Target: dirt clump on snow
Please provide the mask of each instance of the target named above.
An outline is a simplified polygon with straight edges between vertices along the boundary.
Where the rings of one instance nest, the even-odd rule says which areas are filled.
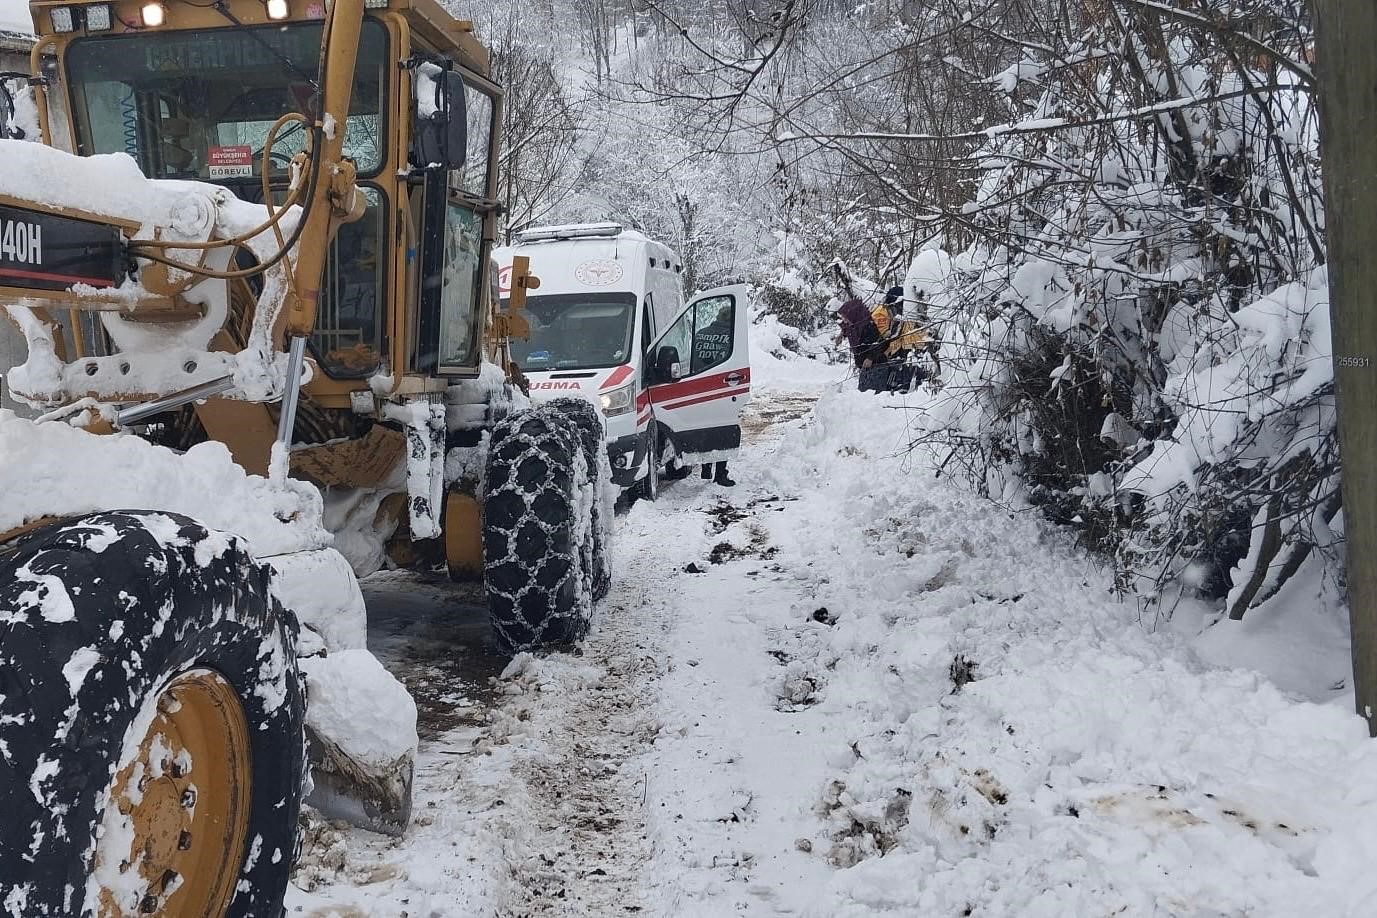
[[[719,542],[711,549],[707,561],[715,566],[731,561],[750,558],[765,560],[773,559],[778,553],[778,547],[770,544],[769,532],[754,521],[747,525],[747,543],[743,546],[738,546],[728,541]]]
[[[346,823],[328,820],[309,807],[303,810],[301,820],[303,840],[302,851],[294,870],[292,882],[297,888],[309,892],[344,880],[353,886],[363,886],[395,879],[403,872],[394,864],[373,862],[369,859],[351,860],[347,834],[349,828]],[[323,918],[337,915],[341,918],[352,918],[366,914],[351,907],[332,906],[318,913]]]
[[[723,501],[702,511],[712,519],[712,533],[717,534],[725,532],[730,526],[747,518],[749,514],[745,511],[727,502]]]
[[[744,435],[749,436],[758,434],[768,429],[803,417],[810,413],[817,400],[815,396],[808,395],[792,396],[774,395],[766,402],[751,405],[751,410],[744,413],[741,420]]]

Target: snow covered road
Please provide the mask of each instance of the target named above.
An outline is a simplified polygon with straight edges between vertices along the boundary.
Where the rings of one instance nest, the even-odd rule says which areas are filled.
[[[414,826],[400,842],[314,822],[288,914],[409,916],[1048,915],[1368,916],[1377,913],[1377,749],[1341,700],[1318,706],[1287,697],[1255,674],[1205,668],[1182,637],[1145,632],[1132,605],[1114,600],[1106,574],[1033,514],[1010,514],[938,479],[904,447],[910,410],[901,401],[836,391],[791,385],[757,394],[734,490],[691,479],[671,486],[656,505],[638,504],[618,522],[616,583],[581,654],[503,662],[484,653],[482,611],[447,587],[392,575],[368,583],[372,648],[420,697],[422,735]]]

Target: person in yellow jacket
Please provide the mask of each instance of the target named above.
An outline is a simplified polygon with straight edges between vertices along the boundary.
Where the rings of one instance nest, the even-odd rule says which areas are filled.
[[[902,307],[903,287],[895,286],[888,291],[884,301],[871,309],[871,318],[877,329],[884,347],[884,361],[868,368],[869,372],[862,371],[861,391],[907,391],[911,386],[918,368],[908,362],[909,355],[922,350],[926,343],[925,335],[917,324],[903,319],[899,311]]]
[[[883,303],[872,309],[872,318],[886,343],[886,357],[891,360],[903,355],[921,350],[925,346],[926,338],[922,330],[916,323],[903,319],[901,315],[892,315],[889,306]]]

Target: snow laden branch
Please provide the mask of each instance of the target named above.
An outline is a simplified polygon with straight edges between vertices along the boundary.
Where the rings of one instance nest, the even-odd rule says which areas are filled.
[[[1267,57],[1302,80],[1308,86],[1315,85],[1315,75],[1308,64],[1290,57],[1280,49],[1248,33],[1246,21],[1213,18],[1158,0],[1127,0],[1131,4],[1175,20],[1209,31],[1230,41],[1237,42]]]
[[[1120,121],[1138,121],[1147,117],[1281,90],[1292,89],[1292,85],[1274,84],[1266,86],[1252,86],[1228,92],[1166,100],[1130,110],[1113,112],[1082,119],[1067,117],[1030,118],[962,133],[948,134],[920,133],[897,133],[857,131],[846,133],[804,133],[784,132],[776,136],[777,143],[785,144],[806,141],[830,141],[961,142],[991,140],[1008,135],[1043,133],[1109,124]]]
[[[1012,88],[1009,99],[1045,130],[992,132],[969,156],[986,165],[944,239],[974,238],[943,271],[932,313],[949,345],[947,396],[921,437],[983,492],[1007,501],[1031,503],[1115,560],[1121,588],[1141,596],[1163,616],[1183,597],[1210,599],[1234,619],[1272,598],[1294,576],[1338,576],[1341,527],[1315,111],[1308,84],[1278,63],[1275,43],[1286,37],[1297,54],[1309,46],[1306,22],[1277,16],[1264,32],[1269,53],[1258,56],[1256,46],[1134,0],[1086,23],[1088,33],[1125,50],[1075,74],[1039,75]],[[1258,5],[1220,3],[1234,22]],[[1106,118],[1117,106],[1141,118]]]

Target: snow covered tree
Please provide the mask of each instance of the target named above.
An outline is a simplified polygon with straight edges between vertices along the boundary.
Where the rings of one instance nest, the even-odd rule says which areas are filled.
[[[661,93],[694,105],[703,124],[725,136],[749,130],[792,171],[839,193],[850,247],[881,280],[892,253],[941,246],[943,272],[922,284],[923,307],[941,338],[946,397],[934,405],[925,442],[943,448],[948,470],[962,468],[985,493],[1028,499],[1116,560],[1123,585],[1156,599],[1187,592],[1224,601],[1235,618],[1270,595],[1319,550],[1332,560],[1338,495],[1308,3],[1298,0],[945,0],[838,8],[825,2],[778,0],[759,20],[770,25],[745,47],[724,35],[688,30],[700,53]]]
[[[1124,585],[1156,599],[1169,584],[1226,601],[1233,618],[1274,593],[1317,548],[1330,549],[1339,505],[1317,151],[1307,19],[1299,8],[1271,0],[1224,0],[1191,6],[1124,0],[1080,5],[1076,17],[1052,20],[1020,41],[1020,56],[994,79],[1009,99],[1010,120],[989,129],[970,161],[980,169],[979,191],[958,215],[943,215],[976,235],[947,285],[948,322],[960,325],[966,349],[937,433],[975,458],[983,487],[999,472],[1015,474],[1027,497],[1058,521],[1079,527],[1092,545],[1115,555]]]

